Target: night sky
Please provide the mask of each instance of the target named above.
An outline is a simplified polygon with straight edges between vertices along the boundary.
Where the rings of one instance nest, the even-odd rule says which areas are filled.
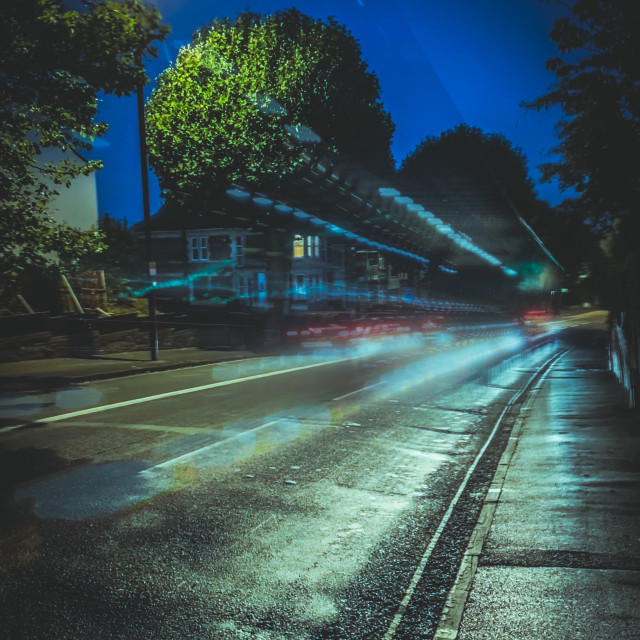
[[[562,114],[558,109],[540,112],[527,110],[519,106],[521,101],[533,99],[546,91],[554,80],[554,75],[544,69],[546,60],[558,54],[549,36],[553,20],[567,11],[560,6],[536,0],[363,0],[299,0],[295,2],[232,0],[156,0],[164,21],[173,29],[166,42],[160,44],[160,57],[147,63],[147,70],[152,80],[173,61],[180,46],[189,43],[194,30],[220,16],[232,17],[247,9],[262,14],[293,6],[316,18],[334,17],[348,28],[360,43],[365,60],[379,78],[384,105],[397,126],[391,150],[398,165],[427,135],[436,135],[462,122],[481,128],[485,132],[502,134],[525,153],[540,196],[554,205],[565,198],[554,184],[539,184],[537,165],[551,159],[549,151],[555,145],[554,126]],[[107,135],[96,142],[90,157],[103,159],[105,167],[98,175],[100,215],[107,213],[132,223],[142,219],[142,209],[135,97],[118,99],[107,95],[101,99],[100,118],[111,125]],[[151,213],[162,205],[157,182],[151,178]],[[148,96],[154,81],[145,91]]]

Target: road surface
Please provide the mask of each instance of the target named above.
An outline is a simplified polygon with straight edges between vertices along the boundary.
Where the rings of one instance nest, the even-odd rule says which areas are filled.
[[[341,639],[431,637],[515,418],[533,385],[569,346],[563,335],[553,335],[530,350],[514,328],[486,329],[461,338],[385,344],[349,351],[267,358],[103,381],[48,393],[4,398],[0,406],[4,426],[0,432],[2,539],[0,598],[5,638],[56,638]],[[603,321],[593,314],[564,321],[564,326]]]

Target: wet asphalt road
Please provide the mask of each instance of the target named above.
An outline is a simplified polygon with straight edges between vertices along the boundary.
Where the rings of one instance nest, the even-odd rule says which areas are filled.
[[[312,366],[313,361],[280,362],[293,372],[263,376],[274,369],[263,362],[263,372],[244,371],[255,379],[64,418],[62,414],[85,409],[44,402],[28,416],[31,425],[0,433],[0,455],[3,461],[0,597],[3,619],[0,638],[56,638],[341,639],[430,637],[512,423],[508,415],[472,477],[391,636],[388,629],[459,484],[510,398],[541,362],[562,346],[558,341],[525,356],[517,356],[488,374],[485,368],[508,336],[494,335],[443,348],[416,348]],[[207,371],[209,382],[193,379],[197,371],[171,383],[169,372],[155,388],[164,393],[234,379],[239,371]],[[83,387],[104,403],[145,397],[128,388],[119,396],[107,382]],[[153,386],[153,374],[135,383]]]

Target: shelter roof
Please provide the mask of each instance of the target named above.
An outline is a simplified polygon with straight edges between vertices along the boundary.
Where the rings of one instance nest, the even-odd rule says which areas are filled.
[[[563,269],[525,221],[497,182],[482,184],[454,169],[420,181],[393,174],[378,173],[361,158],[340,157],[335,160],[310,163],[302,170],[292,175],[278,188],[259,192],[236,185],[226,190],[209,206],[191,212],[173,203],[166,204],[150,219],[153,230],[182,228],[187,229],[220,227],[265,230],[272,228],[303,233],[307,230],[334,236],[336,241],[367,244],[373,249],[393,251],[401,258],[432,263],[453,271],[494,269],[513,276],[524,262],[537,262],[560,276]]]

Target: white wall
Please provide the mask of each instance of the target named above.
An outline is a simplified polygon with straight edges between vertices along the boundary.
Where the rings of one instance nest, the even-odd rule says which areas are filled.
[[[96,177],[94,172],[88,176],[80,175],[72,181],[70,188],[63,185],[56,185],[38,175],[38,179],[56,190],[60,194],[50,203],[50,214],[56,222],[83,230],[89,230],[98,228],[98,206]],[[59,162],[64,159],[69,159],[80,165],[86,162],[73,152],[66,152],[53,148],[45,148],[37,159],[39,165],[48,162]]]

